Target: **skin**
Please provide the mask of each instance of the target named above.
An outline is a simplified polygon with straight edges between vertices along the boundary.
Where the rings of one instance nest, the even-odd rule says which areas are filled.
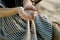
[[[34,18],[35,12],[33,16],[27,16],[26,13],[24,10],[34,10],[34,11],[37,11],[37,9],[35,8],[35,6],[33,6],[30,0],[24,0],[24,3],[23,4],[24,6],[23,7],[16,7],[16,8],[0,8],[0,17],[8,17],[9,16],[15,15],[18,13],[21,16],[22,19],[27,20],[29,19],[29,20],[32,20]],[[23,8],[24,7],[24,8]]]
[[[14,15],[18,13],[16,9],[14,8],[0,8],[0,17],[5,17]]]

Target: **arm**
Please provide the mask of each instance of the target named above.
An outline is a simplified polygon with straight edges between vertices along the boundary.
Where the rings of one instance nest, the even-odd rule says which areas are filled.
[[[0,17],[5,17],[14,15],[18,13],[16,8],[0,8]]]

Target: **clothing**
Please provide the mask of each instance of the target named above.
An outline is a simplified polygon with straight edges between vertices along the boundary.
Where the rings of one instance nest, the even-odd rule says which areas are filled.
[[[22,19],[19,15],[12,15],[14,16],[0,18],[0,37],[5,40],[28,40],[27,37],[27,21]],[[51,24],[47,21],[46,22],[47,19],[42,18],[41,15],[40,16],[38,12],[37,16],[36,16],[34,21],[36,25],[36,33],[37,37],[36,35],[37,39],[38,40],[52,40],[53,34],[53,29]],[[34,31],[32,27],[33,26],[29,27],[32,29],[30,30],[31,36],[30,34],[31,38],[30,40],[37,40],[35,39],[34,38],[34,32],[32,31]]]
[[[6,0],[2,0],[2,1],[5,5],[7,7],[11,8],[12,7],[23,6],[23,0],[8,0],[10,1]]]
[[[54,40],[60,40],[60,0],[43,0],[36,5],[36,6],[42,16],[42,17],[46,17],[47,19],[51,21],[54,28]]]

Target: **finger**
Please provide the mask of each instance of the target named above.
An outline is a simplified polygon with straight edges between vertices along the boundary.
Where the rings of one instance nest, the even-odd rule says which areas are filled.
[[[22,15],[21,14],[21,18],[25,20],[32,20],[34,18],[32,16]]]
[[[32,5],[31,8],[32,10],[37,11],[37,8],[36,7]]]
[[[24,10],[30,10],[37,11],[37,8],[35,6],[31,5],[27,6]]]
[[[34,11],[34,17],[37,16],[38,12],[39,11]]]

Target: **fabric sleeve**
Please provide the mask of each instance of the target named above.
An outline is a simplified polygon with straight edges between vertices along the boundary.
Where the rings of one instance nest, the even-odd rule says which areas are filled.
[[[5,36],[2,29],[2,25],[1,27],[2,23],[1,18],[0,19],[0,40],[3,40]],[[0,8],[5,8],[5,6],[3,4],[3,2],[2,4],[0,0]]]
[[[36,29],[37,29],[37,33],[39,33],[37,34],[38,37],[40,35],[42,39],[42,40],[44,39],[44,40],[52,40],[53,37],[53,28],[50,22],[48,22],[48,21],[42,18],[40,14],[38,14],[35,19]],[[39,37],[40,38],[40,37]],[[39,40],[40,40],[40,39]]]
[[[5,8],[5,7],[1,2],[0,4],[0,8]]]

